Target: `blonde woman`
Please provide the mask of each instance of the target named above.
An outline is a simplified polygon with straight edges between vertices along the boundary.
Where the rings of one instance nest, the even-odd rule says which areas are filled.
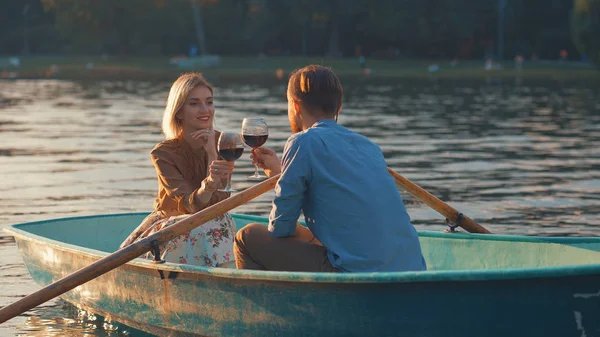
[[[166,139],[155,146],[151,153],[151,158],[158,177],[158,194],[154,203],[154,211],[123,241],[121,248],[160,230],[181,219],[229,197],[230,193],[217,191],[227,180],[233,171],[233,162],[218,160],[217,147],[219,132],[213,129],[215,112],[213,100],[213,87],[198,73],[188,73],[180,76],[171,87],[163,117],[162,130]],[[235,222],[228,213],[210,221],[178,237],[161,247],[161,257],[168,262],[214,267],[223,266],[234,262],[232,247],[235,234]],[[151,258],[149,253],[146,258]]]

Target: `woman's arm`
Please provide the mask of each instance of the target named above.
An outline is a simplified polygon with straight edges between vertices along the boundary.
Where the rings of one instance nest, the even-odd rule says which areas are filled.
[[[166,146],[162,146],[152,151],[151,156],[158,177],[159,183],[166,192],[169,197],[176,201],[178,211],[182,213],[189,214],[197,212],[207,207],[228,197],[229,193],[216,191],[220,186],[220,180],[226,177],[228,171],[232,170],[232,163],[230,166],[227,162],[213,161],[207,169],[208,176],[199,187],[195,188],[190,181],[186,180],[180,169],[185,170],[185,164],[177,151]]]
[[[196,204],[200,205],[205,207],[209,205],[214,193],[219,187],[218,182],[214,181],[210,176],[204,179],[201,186],[195,194]],[[208,154],[208,162],[211,163],[217,159],[215,154]],[[210,171],[210,167],[208,170]]]
[[[225,199],[230,196],[230,192],[219,192],[217,189],[225,186],[227,180],[231,174],[233,169],[233,162],[230,162],[222,160],[213,160],[208,168],[208,177],[204,179],[201,186],[196,194],[196,202],[206,207]]]

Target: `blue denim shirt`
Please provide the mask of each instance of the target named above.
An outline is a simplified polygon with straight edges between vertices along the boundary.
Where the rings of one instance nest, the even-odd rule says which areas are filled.
[[[367,138],[348,129],[331,120],[321,120],[305,131],[290,136],[285,146],[282,161],[282,174],[275,188],[275,196],[269,220],[269,232],[272,237],[285,237],[294,235],[297,221],[302,211],[307,226],[328,251],[328,257],[333,266],[347,272],[419,271],[427,269],[416,231],[412,224],[393,179],[389,174],[381,149]]]

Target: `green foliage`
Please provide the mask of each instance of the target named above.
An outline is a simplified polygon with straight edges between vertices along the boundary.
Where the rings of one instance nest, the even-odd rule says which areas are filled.
[[[575,5],[571,13],[571,32],[573,41],[577,48],[582,54],[586,54],[590,60],[600,66],[600,0],[576,0]]]
[[[233,55],[256,55],[260,53],[275,55],[353,55],[359,52],[370,57],[393,58],[400,57],[442,59],[480,59],[496,53],[498,30],[498,0],[203,0],[3,0],[7,3],[0,12],[0,31],[7,32],[0,40],[0,52],[20,53],[24,42],[23,3],[32,3],[29,34],[31,50],[35,52],[98,54],[103,53],[122,55],[174,55],[187,53],[190,45],[198,43],[191,1],[200,3],[201,20],[208,52],[212,54]],[[561,48],[569,50],[571,56],[577,57],[577,50],[587,53],[589,57],[597,53],[598,0],[575,0],[590,11],[574,10],[569,20],[570,1],[558,0],[507,0],[504,27],[504,58],[511,59],[518,53],[528,58],[535,52],[541,58],[556,59]]]
[[[147,53],[156,54],[161,51],[161,43],[168,43],[168,37],[183,31],[193,32],[190,19],[188,24],[182,26],[178,20],[167,19],[179,16],[183,13],[190,14],[189,5],[181,1],[168,2],[164,1],[132,0],[125,1],[121,0],[41,0],[47,11],[55,12],[56,24],[63,37],[67,38],[72,44],[76,51],[88,51],[124,54],[132,53],[143,54]]]

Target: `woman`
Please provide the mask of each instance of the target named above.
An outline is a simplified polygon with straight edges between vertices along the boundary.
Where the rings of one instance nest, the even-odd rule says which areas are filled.
[[[213,130],[214,120],[213,88],[199,73],[188,73],[180,76],[171,87],[163,117],[162,130],[166,139],[155,146],[151,153],[151,157],[158,176],[158,195],[154,204],[154,209],[120,246],[123,247],[160,230],[188,216],[229,197],[229,193],[216,191],[223,187],[233,170],[233,162],[218,160],[217,145],[219,132]],[[215,267],[224,265],[234,261],[232,248],[235,235],[235,222],[229,214],[224,214],[174,239],[161,247],[161,258],[169,262]],[[146,257],[151,257],[149,252]]]

